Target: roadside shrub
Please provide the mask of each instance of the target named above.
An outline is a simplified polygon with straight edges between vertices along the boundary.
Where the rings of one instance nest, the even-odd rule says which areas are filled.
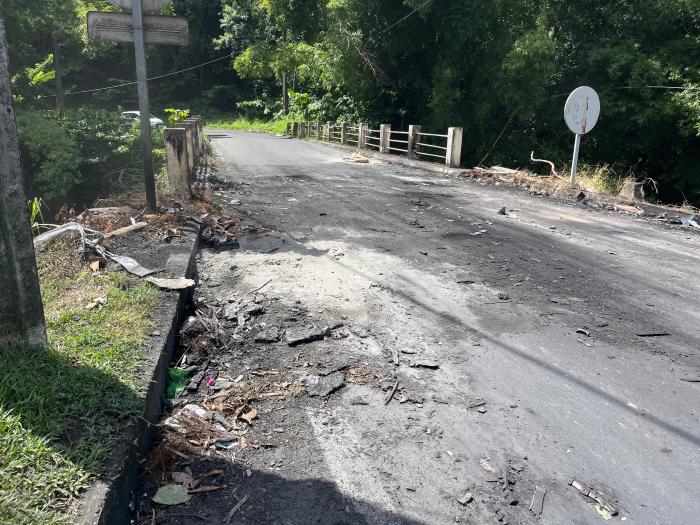
[[[59,117],[54,111],[34,111],[18,114],[18,129],[24,172],[29,185],[28,194],[41,195],[50,209],[55,209],[64,203],[80,205],[89,204],[97,198],[118,193],[132,193],[142,188],[142,158],[139,123],[123,123],[118,112],[80,108]],[[164,162],[161,130],[154,130],[154,158],[156,172]]]

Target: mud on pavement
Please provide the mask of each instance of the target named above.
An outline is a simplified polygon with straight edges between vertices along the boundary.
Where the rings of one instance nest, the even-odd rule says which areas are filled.
[[[579,207],[461,181],[446,180],[380,164],[350,164],[326,147],[245,134],[230,134],[216,140],[230,182],[219,181],[210,215],[201,217],[205,242],[199,261],[199,286],[190,320],[183,328],[179,383],[182,389],[162,426],[163,439],[150,458],[134,517],[137,523],[549,523],[598,523],[607,519],[638,523],[675,521],[693,512],[679,503],[691,500],[698,436],[693,377],[697,366],[695,312],[667,309],[667,304],[688,304],[690,293],[671,279],[697,257],[690,240],[654,226]],[[648,266],[663,259],[655,274],[669,277],[664,284],[648,277]]]
[[[187,524],[194,523],[435,523],[478,522],[523,523],[537,521],[551,487],[519,448],[490,458],[489,451],[503,448],[461,442],[453,431],[463,425],[476,426],[492,407],[488,399],[475,394],[458,398],[443,370],[447,362],[439,334],[422,334],[390,325],[405,315],[405,305],[383,303],[374,295],[372,283],[343,267],[343,249],[308,247],[255,222],[238,205],[236,189],[220,181],[219,202],[231,203],[222,219],[215,214],[204,216],[203,248],[198,260],[199,282],[191,315],[181,332],[180,377],[174,375],[172,408],[162,426],[161,439],[148,461],[135,516],[135,523]],[[158,487],[183,486],[186,502],[174,506],[153,503]]]
[[[525,455],[514,449],[511,456],[489,457],[486,449],[475,444],[467,450],[452,442],[444,427],[476,424],[490,408],[488,400],[477,396],[454,400],[442,375],[440,357],[428,347],[442,344],[437,340],[416,341],[415,334],[403,339],[383,323],[351,272],[342,272],[342,251],[310,248],[256,223],[239,209],[224,219],[205,217],[204,246],[198,261],[199,283],[191,315],[181,331],[181,355],[176,368],[187,373],[173,376],[172,408],[162,424],[161,438],[148,460],[135,515],[135,523],[183,524],[198,523],[353,523],[446,523],[493,520],[503,523],[535,521],[543,503],[532,514],[528,507],[548,491],[547,485],[533,480]],[[169,484],[184,486],[187,502],[171,505],[154,503],[152,497]],[[218,190],[223,202],[236,202],[235,192],[225,187]],[[480,476],[465,475],[465,464],[478,464]]]

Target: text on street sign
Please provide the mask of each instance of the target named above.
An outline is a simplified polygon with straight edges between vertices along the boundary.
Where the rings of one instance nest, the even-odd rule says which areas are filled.
[[[143,20],[145,44],[175,45],[185,46],[189,44],[189,31],[187,19],[183,17],[148,15],[144,15]],[[133,23],[131,14],[119,13],[89,12],[88,17],[88,34],[91,39],[119,42],[134,42]]]

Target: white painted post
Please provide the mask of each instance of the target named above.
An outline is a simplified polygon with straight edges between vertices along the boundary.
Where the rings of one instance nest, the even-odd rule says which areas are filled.
[[[574,186],[576,185],[576,179],[579,156],[581,140],[582,135],[577,133],[575,136],[575,143],[572,163],[571,170],[571,185]]]
[[[191,194],[190,177],[190,166],[187,133],[187,129],[183,127],[178,127],[174,128],[167,128],[163,131],[168,173],[168,180],[169,190],[175,194],[185,198],[189,198]]]
[[[459,167],[461,162],[461,148],[462,144],[463,128],[459,127],[452,127],[448,129],[447,149],[446,164],[450,167]]]
[[[380,124],[380,147],[379,151],[383,153],[390,153],[391,129],[391,124]]]
[[[196,154],[194,144],[194,138],[193,123],[191,122],[186,121],[174,124],[173,127],[185,129],[186,133],[186,139],[187,157],[189,168],[190,173],[190,177],[193,178],[195,171],[195,156]]]
[[[359,123],[359,133],[358,148],[365,148],[367,140],[369,127],[369,123]]]
[[[421,131],[421,125],[410,125],[409,128],[408,137],[407,156],[410,158],[415,158],[416,144],[419,140],[419,135]]]
[[[341,127],[341,143],[343,144],[347,144],[348,140],[349,123],[347,122],[342,122]]]

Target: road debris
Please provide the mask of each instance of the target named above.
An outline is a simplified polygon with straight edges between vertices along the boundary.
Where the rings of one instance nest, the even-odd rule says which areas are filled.
[[[279,342],[281,337],[279,329],[276,327],[271,327],[267,328],[256,335],[254,339],[256,343],[257,342],[267,344],[271,344]]]
[[[457,498],[458,503],[459,503],[464,506],[468,504],[473,501],[473,496],[471,492],[467,492],[461,496]]]
[[[396,381],[396,382],[393,388],[387,397],[387,398],[383,404],[388,405],[394,396],[397,390],[399,385],[399,381]]]
[[[369,159],[358,153],[354,153],[349,157],[345,157],[342,159],[348,162],[363,164],[367,164],[369,163]]]
[[[611,502],[607,500],[603,494],[584,484],[576,480],[572,480],[568,483],[585,497],[596,503],[598,507],[608,513],[611,517],[617,515],[618,511],[616,507]]]
[[[197,284],[194,280],[182,277],[175,279],[163,278],[149,277],[145,280],[161,289],[172,290],[181,290],[193,287]]]
[[[415,361],[411,362],[410,367],[415,368],[422,368],[431,369],[435,370],[440,368],[440,364],[434,361],[420,360],[422,361]]]
[[[577,334],[581,334],[587,336],[585,337],[589,337],[591,336],[591,332],[588,330],[582,328],[578,328],[576,331]]]
[[[529,506],[529,510],[539,519],[542,513],[543,509],[544,499],[547,490],[540,486],[536,486],[532,499]]]
[[[500,215],[504,216],[507,215],[507,211],[505,206],[504,206],[498,210],[497,214]]]
[[[635,334],[639,337],[646,338],[670,336],[671,334],[667,332],[644,332],[643,333],[639,333]]]
[[[249,495],[245,495],[244,497],[239,500],[237,504],[233,507],[226,517],[225,524],[228,525],[232,522],[231,521],[236,513],[246,502],[249,498]]]
[[[173,484],[160,487],[152,499],[156,503],[162,505],[167,505],[169,506],[182,504],[188,502],[192,497],[184,486],[179,484]]]
[[[345,375],[341,372],[335,372],[325,376],[315,375],[309,375],[302,377],[300,381],[306,388],[310,397],[316,397],[325,398],[345,385]]]
[[[687,376],[685,377],[681,377],[680,380],[685,382],[692,383],[700,383],[700,376]]]
[[[322,327],[323,328],[313,325],[301,325],[286,330],[286,340],[288,345],[292,347],[324,339],[326,336],[330,335],[330,330],[328,326]]]
[[[482,468],[486,471],[491,473],[495,473],[496,471],[491,465],[489,462],[489,458],[483,457],[481,458],[480,459],[480,464]]]

